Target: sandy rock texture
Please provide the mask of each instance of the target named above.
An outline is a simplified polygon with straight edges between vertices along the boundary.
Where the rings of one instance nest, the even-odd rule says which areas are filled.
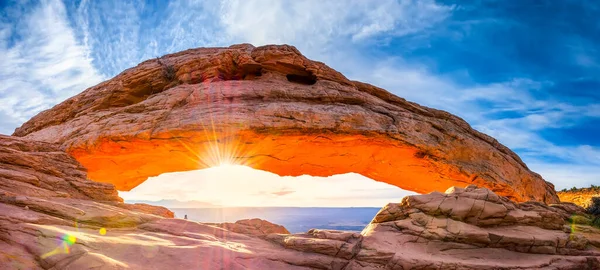
[[[445,190],[451,186],[479,185],[516,201],[559,202],[553,186],[528,168],[517,155],[494,139],[473,129],[459,117],[407,101],[375,86],[351,80],[322,63],[307,59],[295,48],[288,45],[255,47],[247,43],[224,48],[204,48],[192,49],[146,61],[39,114],[16,130],[14,136],[58,144],[87,168],[89,179],[113,184],[120,190],[130,190],[152,176],[167,172],[199,169],[226,163],[237,163],[283,175],[303,175],[325,176],[353,172],[420,193]]]

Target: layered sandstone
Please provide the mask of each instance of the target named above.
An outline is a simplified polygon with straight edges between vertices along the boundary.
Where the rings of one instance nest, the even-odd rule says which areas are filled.
[[[62,198],[67,199],[82,199],[100,201],[107,201],[115,203],[122,202],[122,199],[118,197],[118,193],[112,184],[101,183],[87,180],[85,168],[69,155],[54,145],[48,143],[29,141],[16,137],[0,135],[0,191],[5,199],[9,196],[17,198],[16,195],[53,200]]]
[[[127,209],[167,217],[173,217],[173,213],[166,208],[148,205],[143,206],[124,204],[113,184],[95,182],[87,179],[85,168],[72,157],[54,145],[43,142],[28,141],[21,138],[8,136],[0,135],[0,202],[25,207],[35,211],[46,213],[71,220],[86,219],[86,215],[91,215],[90,219],[95,219],[94,212],[100,211],[106,205],[114,206],[119,211],[125,211],[119,215],[125,215]],[[71,206],[79,204],[86,205],[92,208],[91,212],[79,211]]]
[[[259,237],[264,237],[270,234],[290,234],[290,232],[284,227],[280,225],[272,223],[268,221],[255,218],[253,219],[249,219],[239,220],[234,223],[226,223],[210,224],[224,229],[228,231]]]
[[[600,230],[592,227],[573,224],[565,226],[565,220],[572,215],[585,215],[582,208],[569,204],[548,206],[544,204],[533,202],[517,204],[486,189],[469,186],[465,189],[453,187],[444,194],[435,192],[425,195],[405,197],[400,204],[389,204],[380,211],[370,224],[362,232],[363,239],[360,250],[355,256],[357,268],[377,269],[378,265],[384,264],[391,269],[595,269],[600,267]]]
[[[243,44],[224,48],[207,48],[193,49],[144,62],[39,114],[15,131],[15,136],[58,144],[88,169],[88,176],[95,181],[113,183],[119,190],[129,190],[152,176],[167,172],[199,169],[226,163],[237,163],[283,175],[303,175],[325,176],[350,172],[356,172],[376,180],[421,193],[446,190],[449,186],[473,184],[486,187],[515,201],[533,200],[549,203],[558,202],[553,186],[528,168],[517,155],[494,139],[471,128],[465,121],[451,114],[409,102],[375,86],[350,80],[322,63],[309,60],[292,46],[267,46],[259,47]]]

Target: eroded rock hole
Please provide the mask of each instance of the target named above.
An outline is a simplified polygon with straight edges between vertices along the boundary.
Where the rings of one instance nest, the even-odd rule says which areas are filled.
[[[291,74],[286,75],[286,77],[289,82],[297,83],[307,85],[312,85],[316,83],[318,81],[317,80],[316,76],[311,74],[305,75]]]

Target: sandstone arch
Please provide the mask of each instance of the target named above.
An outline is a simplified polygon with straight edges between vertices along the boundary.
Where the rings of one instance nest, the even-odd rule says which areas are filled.
[[[226,48],[202,48],[189,50],[146,61],[36,116],[15,131],[14,135],[59,144],[87,168],[89,178],[97,181],[114,183],[119,190],[129,190],[150,177],[166,172],[198,169],[225,161],[232,161],[283,175],[309,175],[322,176],[350,172],[354,172],[416,192],[444,191],[451,185],[477,184],[518,201],[535,200],[550,203],[559,202],[553,186],[528,169],[516,154],[490,137],[474,130],[463,120],[446,112],[424,107],[395,96],[384,90],[361,82],[351,81],[322,63],[309,60],[293,47],[284,45],[256,47],[242,43]]]

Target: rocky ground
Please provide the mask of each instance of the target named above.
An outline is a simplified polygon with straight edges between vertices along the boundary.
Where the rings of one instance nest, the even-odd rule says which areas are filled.
[[[465,188],[452,188],[447,191],[407,197],[398,203],[391,203],[382,209],[361,233],[314,229],[302,234],[289,234],[283,227],[260,220],[250,220],[224,224],[204,224],[186,220],[169,218],[173,214],[164,208],[148,206],[132,206],[122,203],[113,185],[93,182],[87,179],[85,170],[77,161],[51,144],[30,141],[0,135],[0,269],[600,269],[600,229],[585,225],[571,224],[575,217],[590,218],[581,207],[568,203],[549,205],[537,202],[515,203],[484,188],[469,186]]]

